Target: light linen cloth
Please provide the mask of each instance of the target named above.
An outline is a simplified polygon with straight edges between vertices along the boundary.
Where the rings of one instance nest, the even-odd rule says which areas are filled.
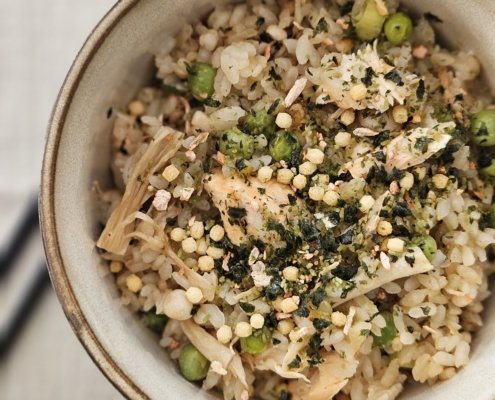
[[[38,189],[46,128],[57,93],[72,62],[87,36],[95,25],[113,4],[113,0],[0,0],[0,249],[4,245],[29,199],[36,195]],[[49,289],[44,294],[7,358],[0,362],[0,400],[51,400],[122,399],[120,395],[104,377],[87,355],[70,328],[53,291]],[[19,274],[30,270],[31,263],[43,256],[39,235],[20,260],[7,283],[0,283],[0,306],[7,304],[6,298],[14,293]]]

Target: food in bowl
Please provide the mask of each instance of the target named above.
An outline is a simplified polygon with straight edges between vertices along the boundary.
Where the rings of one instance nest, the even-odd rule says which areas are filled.
[[[156,57],[156,84],[142,89],[126,110],[116,110],[112,139],[112,169],[117,190],[96,188],[102,199],[104,229],[97,243],[121,293],[121,301],[139,314],[147,326],[160,335],[160,341],[187,380],[200,383],[205,390],[218,388],[226,399],[394,399],[401,393],[407,378],[426,384],[451,378],[468,360],[472,335],[481,325],[482,300],[488,296],[487,277],[492,270],[486,253],[495,241],[492,178],[495,174],[492,156],[495,139],[495,112],[484,89],[477,57],[465,51],[448,51],[437,44],[433,27],[442,21],[431,13],[413,19],[393,1],[250,1],[241,4],[217,6],[205,19],[186,26]]]

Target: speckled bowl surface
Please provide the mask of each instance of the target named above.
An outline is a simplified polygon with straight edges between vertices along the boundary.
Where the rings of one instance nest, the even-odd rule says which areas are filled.
[[[94,243],[100,229],[96,219],[95,199],[91,189],[94,181],[109,182],[109,166],[111,122],[106,115],[110,105],[124,106],[152,76],[152,53],[179,30],[183,22],[208,11],[216,1],[196,0],[120,0],[91,34],[76,59],[60,92],[49,128],[42,175],[41,200],[41,215],[44,240],[52,280],[66,315],[78,337],[98,366],[113,384],[126,396],[133,399],[204,399],[213,398],[182,378],[157,341],[118,300],[118,294],[111,277],[105,275]],[[416,12],[431,11],[445,21],[437,26],[445,42],[452,46],[472,50],[481,60],[488,83],[495,89],[495,2],[486,0],[410,0],[403,3]],[[495,400],[495,297],[486,303],[485,325],[476,338],[469,365],[449,381],[431,387],[418,385],[407,389],[402,399]]]

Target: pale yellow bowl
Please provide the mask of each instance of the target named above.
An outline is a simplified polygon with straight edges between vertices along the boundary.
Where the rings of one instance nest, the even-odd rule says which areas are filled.
[[[110,105],[123,107],[152,76],[152,54],[180,28],[184,22],[208,11],[217,2],[202,0],[121,0],[104,18],[91,34],[75,61],[60,92],[49,129],[42,175],[41,212],[44,239],[52,280],[68,319],[79,338],[100,369],[125,396],[135,399],[202,399],[213,398],[182,378],[157,341],[126,308],[119,304],[117,291],[110,276],[102,279],[103,269],[94,244],[100,228],[96,222],[95,201],[91,190],[94,180],[109,182],[109,134],[112,126],[106,115]],[[445,21],[437,26],[446,42],[472,51],[479,56],[491,87],[495,87],[495,2],[487,0],[411,0],[403,2],[413,10],[433,12]],[[434,386],[417,386],[407,389],[402,399],[441,400],[491,400],[495,399],[495,298],[486,303],[485,325],[476,338],[469,365],[451,380]]]

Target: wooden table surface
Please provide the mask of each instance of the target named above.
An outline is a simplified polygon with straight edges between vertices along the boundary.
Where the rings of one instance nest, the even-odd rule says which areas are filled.
[[[0,0],[0,248],[7,241],[28,199],[36,195],[39,180],[45,132],[51,110],[59,88],[77,52],[93,27],[113,4],[114,0]],[[71,330],[51,286],[42,296],[22,332],[10,350],[6,359],[0,361],[0,400],[51,400],[122,399],[120,395],[98,370],[84,350]],[[4,299],[9,293],[15,291],[15,282],[0,282],[0,314],[8,302]],[[41,243],[38,236],[28,250],[30,254],[23,255],[22,260],[41,259],[42,255]]]

